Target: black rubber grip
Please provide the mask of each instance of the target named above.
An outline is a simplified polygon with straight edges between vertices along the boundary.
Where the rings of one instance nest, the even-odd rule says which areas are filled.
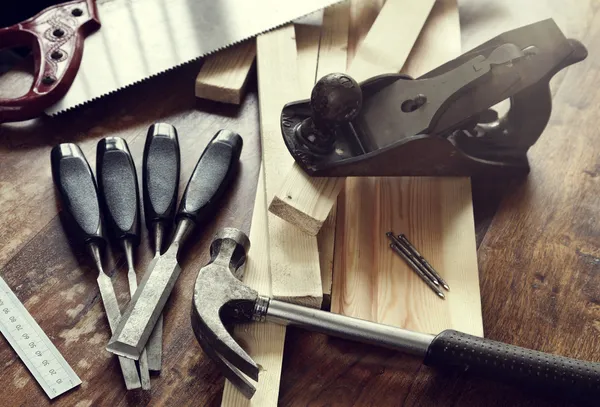
[[[180,168],[180,153],[177,132],[174,127],[166,123],[154,123],[148,130],[144,151],[143,160],[143,195],[145,219],[147,227],[151,230],[153,222],[164,222],[171,225],[176,210],[177,202]]]
[[[212,139],[202,154],[189,180],[180,204],[177,216],[177,222],[185,217],[197,223],[203,222],[209,216],[214,214],[219,200],[233,180],[236,172],[243,143],[241,136],[228,130],[220,130]]]
[[[98,184],[104,217],[110,232],[117,239],[129,239],[134,244],[139,244],[140,229],[139,190],[135,165],[126,141],[118,137],[108,137],[99,141],[97,147],[96,167]]]
[[[600,396],[600,363],[588,362],[545,353],[470,335],[452,330],[445,330],[434,338],[429,347],[424,363],[430,366],[459,368],[474,374],[481,374],[496,380],[508,382],[529,388],[547,391],[555,390],[566,393],[580,399],[587,399]]]
[[[64,143],[54,147],[51,152],[51,163],[53,179],[65,209],[74,223],[74,232],[77,238],[86,243],[93,241],[97,244],[105,244],[104,236],[96,183],[90,167],[82,151],[76,144]]]

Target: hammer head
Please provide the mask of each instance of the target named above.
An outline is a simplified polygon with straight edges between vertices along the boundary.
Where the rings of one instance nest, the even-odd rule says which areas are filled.
[[[239,371],[256,381],[258,380],[258,366],[233,338],[226,327],[235,322],[247,322],[252,321],[259,293],[240,282],[243,275],[243,268],[250,245],[248,237],[242,232],[233,228],[224,228],[216,235],[210,247],[211,261],[200,270],[195,284],[191,314],[192,325],[196,338],[205,352],[218,366],[226,378],[232,382],[246,397],[251,398],[255,391],[254,387]]]

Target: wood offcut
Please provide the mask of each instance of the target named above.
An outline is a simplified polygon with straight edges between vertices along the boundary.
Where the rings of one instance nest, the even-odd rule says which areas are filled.
[[[243,98],[246,84],[248,79],[248,75],[256,55],[256,50],[255,39],[250,39],[210,55],[205,58],[203,65],[195,80],[195,91],[196,97],[226,103],[239,105]]]
[[[435,0],[427,0],[416,2],[408,0],[388,0],[385,4],[359,48],[347,73],[359,82],[379,74],[398,72],[404,65],[434,4]],[[316,235],[330,212],[344,183],[344,178],[310,177],[294,162],[286,176],[281,187],[270,203],[269,211],[286,220],[311,235]],[[403,38],[390,53],[389,38]]]

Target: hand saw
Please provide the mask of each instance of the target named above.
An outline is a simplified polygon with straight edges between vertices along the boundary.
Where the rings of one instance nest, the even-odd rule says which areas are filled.
[[[0,48],[31,45],[35,61],[35,78],[28,94],[16,99],[0,99],[0,122],[24,120],[37,116],[43,111],[51,115],[58,114],[142,81],[146,79],[267,31],[340,1],[333,0],[99,0],[76,0],[47,8],[29,20],[0,30]]]

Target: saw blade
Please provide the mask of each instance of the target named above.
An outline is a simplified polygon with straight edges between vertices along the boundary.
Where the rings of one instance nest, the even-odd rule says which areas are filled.
[[[102,28],[85,39],[82,62],[74,82],[65,96],[57,103],[46,110],[47,114],[53,115],[58,114],[139,82],[292,21],[340,1],[335,0],[163,0],[110,0],[98,3],[98,11]]]

